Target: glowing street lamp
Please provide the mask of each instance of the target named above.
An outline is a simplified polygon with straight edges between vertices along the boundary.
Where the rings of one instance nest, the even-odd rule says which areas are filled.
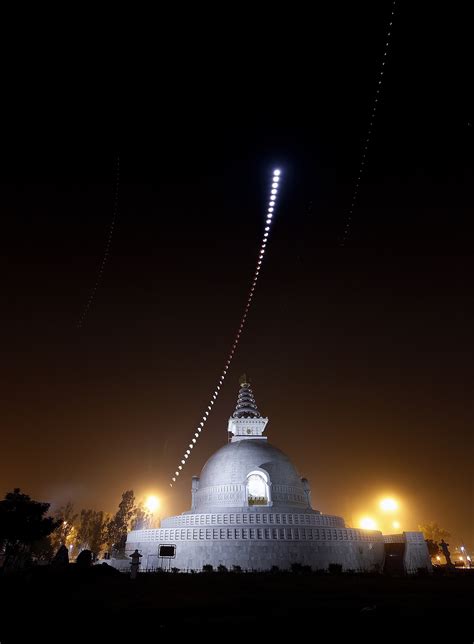
[[[397,510],[398,506],[397,502],[392,498],[385,498],[380,501],[380,508],[385,512],[392,512]]]
[[[395,529],[400,529],[400,522],[396,521],[395,520],[392,524],[392,527]]]
[[[145,502],[145,507],[149,513],[153,514],[159,507],[159,501],[157,497],[153,495],[149,495],[151,496],[148,496]]]
[[[368,517],[363,517],[360,522],[360,526],[362,529],[371,530],[375,530],[377,529],[377,525],[375,521],[372,518]]]

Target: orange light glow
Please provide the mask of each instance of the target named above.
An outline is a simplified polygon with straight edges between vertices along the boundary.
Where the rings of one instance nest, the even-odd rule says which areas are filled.
[[[391,498],[385,498],[380,501],[380,508],[385,512],[392,512],[397,510],[398,508],[398,504],[395,499]]]
[[[151,496],[148,496],[145,503],[145,507],[148,511],[149,512],[153,514],[159,507],[160,503],[157,497],[153,495],[149,495]]]

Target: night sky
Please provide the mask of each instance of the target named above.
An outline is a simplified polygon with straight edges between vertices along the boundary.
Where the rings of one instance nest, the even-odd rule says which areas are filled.
[[[152,491],[161,498],[163,515],[180,513],[190,506],[190,478],[227,439],[227,421],[234,408],[241,373],[249,374],[260,411],[271,418],[266,432],[271,442],[287,453],[312,486],[314,507],[356,524],[360,514],[374,515],[377,498],[387,492],[401,500],[401,528],[412,529],[433,520],[453,534],[452,542],[474,547],[472,480],[473,265],[472,261],[473,109],[468,103],[469,67],[450,17],[407,2],[397,11],[380,104],[351,230],[344,248],[340,244],[374,95],[391,2],[324,10],[311,18],[304,14],[284,15],[273,32],[260,20],[236,20],[235,31],[200,32],[161,24],[152,46],[97,63],[93,78],[77,52],[66,74],[58,67],[30,59],[20,94],[11,93],[4,114],[5,135],[0,156],[1,269],[2,281],[0,494],[17,486],[39,500],[114,511],[123,490],[133,488],[139,498]],[[276,166],[282,170],[281,194],[252,310],[222,392],[180,481],[172,491],[168,483],[216,386],[242,314],[260,245],[271,172]],[[99,288],[81,329],[77,326],[96,279],[111,225],[118,153],[120,157],[119,205],[109,256]]]

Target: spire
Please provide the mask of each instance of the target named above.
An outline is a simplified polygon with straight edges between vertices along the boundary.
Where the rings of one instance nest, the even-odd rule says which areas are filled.
[[[256,404],[250,384],[245,374],[239,379],[240,386],[240,390],[238,395],[236,407],[234,412],[232,415],[233,418],[260,418],[261,416]]]
[[[256,404],[249,380],[245,374],[239,379],[240,387],[235,410],[229,420],[228,431],[233,435],[232,442],[239,440],[248,439],[267,439],[262,435],[269,418],[262,418]]]

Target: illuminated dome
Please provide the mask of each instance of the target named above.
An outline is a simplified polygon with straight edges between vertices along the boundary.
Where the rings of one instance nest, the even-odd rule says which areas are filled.
[[[265,484],[261,486],[265,494],[259,495],[268,501],[260,505],[281,506],[305,509],[310,507],[304,484],[290,460],[283,452],[260,438],[250,438],[226,444],[210,457],[204,466],[199,479],[199,486],[195,496],[194,511],[198,511],[225,506],[247,507],[249,496],[247,490],[249,485],[256,484],[258,475]]]

